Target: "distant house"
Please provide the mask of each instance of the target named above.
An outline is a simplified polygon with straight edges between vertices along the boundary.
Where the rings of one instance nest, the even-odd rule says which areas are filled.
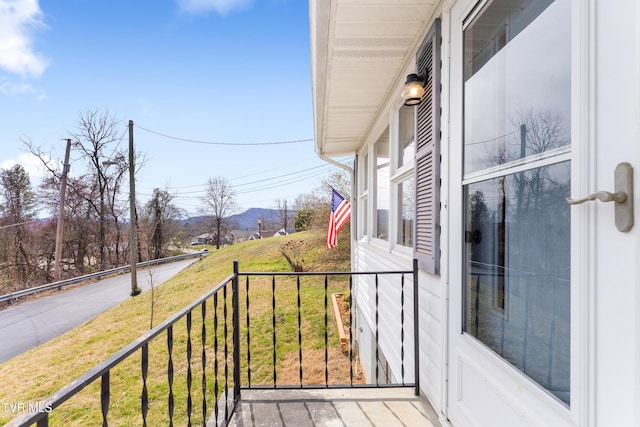
[[[273,237],[288,235],[289,233],[283,228],[273,234]]]
[[[270,237],[274,237],[287,235],[289,234],[286,230],[282,229],[281,229],[277,231],[262,230],[259,234],[258,232],[253,233],[249,236],[247,240],[253,240],[262,239]]]
[[[640,7],[637,0],[397,0],[310,0],[312,75],[316,153],[332,163],[352,157],[352,266],[355,271],[409,270],[416,259],[419,266],[419,346],[421,390],[447,426],[640,426],[640,223],[632,187],[640,188],[640,147]],[[378,320],[377,299],[359,283],[354,289],[360,358],[368,379],[379,369],[397,382],[406,369],[412,376],[413,349],[406,349],[404,359],[392,338],[401,323],[400,305],[386,296],[399,292],[379,279],[384,307]]]
[[[216,239],[217,233],[205,233],[196,237],[191,243],[191,245],[201,245],[206,244],[211,245],[216,244]],[[221,238],[220,244],[224,245],[228,245],[232,244],[237,243],[235,235],[231,232],[224,235]]]
[[[213,244],[215,240],[215,234],[213,233],[205,233],[196,237],[195,243],[198,244]]]

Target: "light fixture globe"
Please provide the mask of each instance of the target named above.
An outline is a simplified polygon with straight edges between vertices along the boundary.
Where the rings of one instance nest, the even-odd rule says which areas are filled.
[[[425,93],[424,82],[417,74],[409,74],[407,77],[402,95],[404,101],[404,105],[411,106],[420,104]]]

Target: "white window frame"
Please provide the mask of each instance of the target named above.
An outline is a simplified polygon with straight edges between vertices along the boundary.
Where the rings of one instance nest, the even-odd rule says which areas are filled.
[[[399,187],[406,181],[414,178],[414,168],[415,158],[411,159],[404,164],[400,164],[401,160],[400,147],[400,111],[403,106],[403,102],[399,102],[394,107],[390,122],[390,176],[390,217],[389,244],[392,250],[401,255],[412,257],[413,253],[413,241],[411,247],[403,245],[399,242],[399,237],[398,233],[400,225],[402,214],[400,207],[401,204]],[[415,145],[415,133],[414,131],[413,140]]]

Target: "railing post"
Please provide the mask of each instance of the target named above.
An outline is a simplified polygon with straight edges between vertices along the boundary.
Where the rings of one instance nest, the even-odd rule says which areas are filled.
[[[233,370],[234,386],[233,392],[234,402],[238,401],[240,397],[240,322],[239,299],[239,263],[236,259],[233,263],[232,296],[232,304],[233,310],[232,314],[233,330],[233,354],[234,366]]]
[[[414,357],[415,395],[420,396],[420,357],[419,334],[420,334],[419,327],[419,293],[418,270],[418,259],[413,259],[413,283],[414,317]]]

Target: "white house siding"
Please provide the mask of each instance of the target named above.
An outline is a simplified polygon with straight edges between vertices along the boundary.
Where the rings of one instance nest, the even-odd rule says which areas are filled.
[[[419,301],[420,379],[421,393],[427,397],[436,410],[442,409],[442,382],[444,371],[443,363],[442,310],[443,305],[441,277],[419,272]],[[400,309],[400,275],[388,276],[379,276],[379,346],[391,368],[394,382],[401,382]],[[362,330],[358,334],[362,367],[369,382],[375,382],[375,298],[374,277],[366,276],[367,285],[358,287],[355,292],[358,314],[356,326]],[[412,257],[391,253],[375,243],[358,242],[354,251],[354,270],[362,271],[412,270]],[[404,339],[404,356],[405,382],[413,382],[414,373],[413,286],[411,274],[405,277],[405,292],[404,297],[405,312]]]

